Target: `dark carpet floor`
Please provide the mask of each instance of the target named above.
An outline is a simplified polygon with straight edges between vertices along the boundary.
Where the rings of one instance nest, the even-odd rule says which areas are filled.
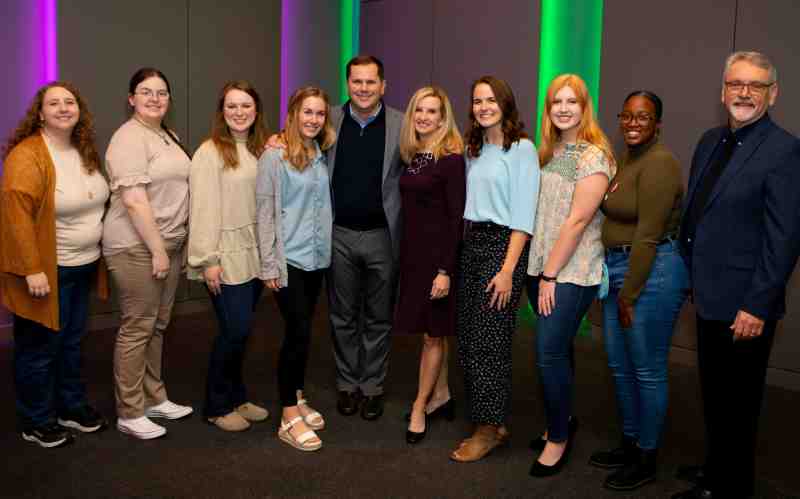
[[[544,418],[533,360],[532,330],[521,325],[515,340],[514,363],[514,393],[511,444],[477,463],[461,464],[448,461],[449,451],[469,430],[461,404],[456,422],[432,421],[427,439],[415,448],[404,442],[405,415],[416,389],[420,337],[394,337],[385,415],[375,423],[337,414],[333,364],[324,303],[318,307],[306,392],[313,406],[325,415],[328,428],[320,433],[325,448],[315,453],[303,453],[290,448],[276,438],[277,395],[275,365],[283,325],[271,297],[260,304],[256,330],[249,346],[246,373],[251,399],[265,404],[273,414],[268,421],[240,434],[228,434],[204,423],[199,414],[202,407],[207,357],[216,325],[212,313],[176,316],[166,341],[165,376],[171,400],[194,405],[196,412],[189,420],[166,422],[168,436],[154,441],[137,441],[113,429],[114,405],[112,382],[113,330],[94,331],[85,339],[85,375],[91,400],[113,425],[101,434],[77,435],[74,445],[58,449],[43,449],[23,441],[15,430],[10,346],[0,347],[0,360],[7,370],[0,383],[0,397],[7,402],[0,414],[0,447],[5,463],[0,474],[0,496],[71,498],[151,497],[234,498],[269,497],[432,497],[663,498],[688,486],[672,477],[678,464],[698,462],[702,455],[701,413],[695,369],[678,365],[671,366],[671,400],[657,482],[632,493],[617,493],[601,488],[606,472],[587,465],[590,453],[616,443],[618,435],[613,394],[602,345],[586,337],[576,340],[577,373],[576,413],[581,423],[570,463],[560,475],[547,479],[532,479],[526,474],[535,454],[527,449],[528,440],[543,430]],[[800,476],[796,454],[800,440],[800,397],[797,393],[770,387],[762,414],[758,464],[758,498],[800,497]],[[452,387],[456,399],[461,403],[463,390],[459,372],[451,357]]]

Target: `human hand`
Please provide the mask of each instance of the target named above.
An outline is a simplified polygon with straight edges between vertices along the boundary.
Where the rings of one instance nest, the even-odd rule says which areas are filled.
[[[622,328],[627,329],[631,327],[634,321],[634,309],[633,305],[618,297],[617,301],[618,309],[618,317]]]
[[[266,287],[272,290],[277,291],[280,287],[280,282],[278,278],[271,278],[273,279],[268,279],[264,280],[264,283]]]
[[[747,340],[759,337],[763,332],[764,323],[765,321],[740,309],[737,313],[734,323],[730,327],[733,332],[733,340]]]
[[[448,275],[440,273],[434,278],[430,294],[430,299],[439,299],[445,297],[449,294],[450,282],[450,278]]]
[[[215,296],[221,294],[221,275],[223,274],[223,270],[221,266],[217,265],[206,268],[203,273],[206,285],[211,293]]]
[[[556,304],[555,299],[555,294],[556,282],[549,282],[539,278],[538,295],[538,308],[539,314],[544,315],[545,317],[550,315],[554,309]]]
[[[25,277],[28,286],[29,294],[34,297],[43,297],[50,293],[50,288],[47,276],[42,272],[32,274]]]
[[[271,135],[268,139],[265,145],[265,150],[270,148],[275,149],[286,149],[286,144],[284,139],[282,133],[277,133]]]
[[[488,292],[492,291],[492,295],[489,304],[490,308],[495,307],[498,311],[503,309],[509,303],[512,287],[512,274],[501,270],[490,281],[485,291]]]
[[[160,251],[152,254],[152,274],[154,278],[159,279],[164,279],[168,276],[170,265],[169,258],[165,252]]]

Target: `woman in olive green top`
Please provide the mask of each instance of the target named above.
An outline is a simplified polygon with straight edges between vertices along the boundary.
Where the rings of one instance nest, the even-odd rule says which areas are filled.
[[[618,117],[626,147],[626,151],[601,207],[606,216],[602,230],[609,276],[609,293],[604,302],[604,335],[609,365],[613,374],[619,411],[622,419],[622,438],[620,448],[597,452],[591,456],[591,464],[605,468],[620,468],[606,479],[605,486],[616,490],[632,490],[655,479],[655,459],[667,406],[667,361],[674,325],[688,290],[688,275],[675,238],[679,225],[683,185],[680,165],[670,151],[659,142],[662,110],[661,100],[652,92],[636,91],[628,96]]]

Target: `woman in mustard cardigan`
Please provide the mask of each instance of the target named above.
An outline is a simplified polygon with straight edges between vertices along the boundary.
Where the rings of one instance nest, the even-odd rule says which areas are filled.
[[[86,433],[96,432],[106,426],[105,420],[88,403],[80,375],[80,343],[86,329],[90,285],[96,275],[105,296],[105,271],[98,272],[104,207],[110,191],[104,178],[98,171],[99,159],[95,148],[92,116],[77,89],[67,82],[53,82],[41,88],[36,94],[25,116],[4,147],[2,154],[4,165],[0,196],[0,293],[3,303],[14,315],[14,370],[17,411],[24,439],[44,447],[59,447],[72,441],[68,427]]]

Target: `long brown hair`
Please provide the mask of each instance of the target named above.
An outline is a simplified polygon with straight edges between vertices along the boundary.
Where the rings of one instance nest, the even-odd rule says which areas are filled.
[[[246,93],[254,100],[256,111],[255,119],[248,131],[247,148],[257,159],[261,154],[267,139],[267,132],[264,122],[262,102],[258,93],[255,88],[250,82],[242,80],[226,82],[219,94],[217,106],[212,123],[210,139],[223,159],[224,168],[236,168],[239,164],[239,159],[235,141],[225,120],[224,113],[225,98],[231,90],[238,90]]]
[[[410,163],[412,158],[422,148],[414,123],[414,114],[420,101],[428,97],[433,97],[438,99],[440,103],[440,112],[442,119],[442,125],[427,145],[437,161],[441,156],[449,154],[461,154],[464,148],[463,141],[455,121],[450,101],[444,90],[437,86],[427,86],[418,90],[411,98],[406,111],[400,136],[400,148],[401,156],[406,163]]]
[[[287,144],[285,156],[294,167],[301,171],[307,166],[315,151],[306,148],[300,131],[299,116],[302,104],[307,97],[316,97],[322,99],[326,107],[325,123],[320,131],[314,139],[322,151],[329,149],[335,141],[337,135],[330,122],[330,110],[329,99],[326,93],[318,87],[307,86],[301,88],[294,92],[289,101],[284,131],[283,135]]]
[[[474,95],[475,88],[480,84],[487,84],[491,89],[502,113],[503,150],[507,151],[512,144],[528,136],[524,131],[524,123],[520,121],[518,110],[513,92],[508,83],[503,80],[490,75],[481,77],[473,82],[470,89],[470,103],[468,116],[469,124],[465,134],[468,155],[473,158],[479,156],[482,148],[484,137],[484,130],[475,117],[471,103]]]
[[[578,75],[566,73],[558,76],[550,83],[546,95],[541,125],[541,136],[538,151],[540,167],[544,167],[552,158],[555,145],[559,140],[561,132],[553,123],[550,117],[550,112],[555,95],[563,88],[568,86],[573,90],[582,109],[582,117],[578,127],[578,133],[577,138],[578,142],[586,142],[597,146],[604,154],[610,165],[614,165],[615,161],[612,149],[607,138],[594,117],[593,106],[586,83]]]
[[[27,138],[40,132],[44,128],[44,123],[40,117],[46,92],[52,88],[62,88],[70,92],[76,99],[79,110],[79,119],[72,131],[70,138],[71,144],[78,150],[84,169],[91,174],[99,169],[100,163],[95,144],[95,132],[92,114],[89,110],[86,101],[74,85],[64,81],[54,81],[40,88],[35,95],[23,118],[8,139],[2,151],[2,157],[4,161],[14,147]]]

